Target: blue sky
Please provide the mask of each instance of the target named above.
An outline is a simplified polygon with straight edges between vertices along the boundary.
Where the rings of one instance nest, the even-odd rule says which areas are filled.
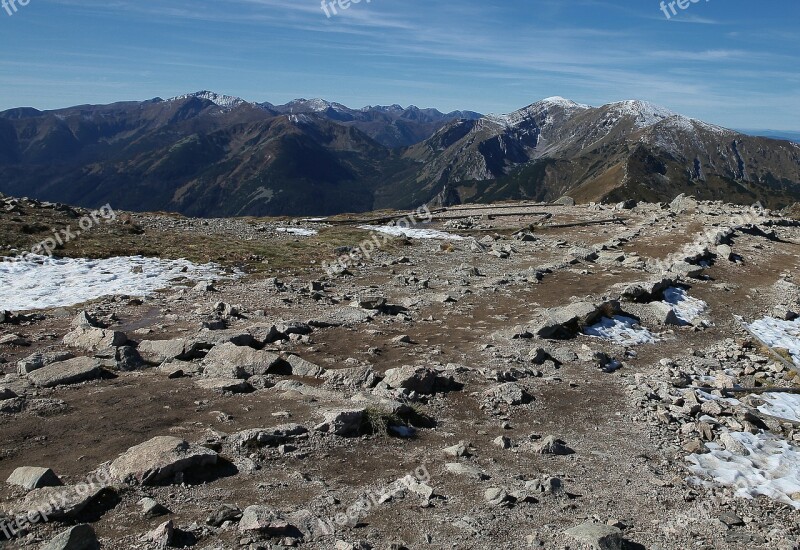
[[[468,109],[488,113],[506,113],[548,96],[558,95],[593,105],[631,98],[648,100],[684,114],[730,127],[800,130],[800,1],[699,0],[667,19],[656,0],[517,0],[483,1],[362,0],[328,19],[317,0],[29,0],[11,16],[0,7],[0,110],[21,105],[47,109],[80,104],[167,97],[205,89],[258,101],[282,103],[297,97],[320,97],[356,107],[372,104],[411,104],[443,110]]]

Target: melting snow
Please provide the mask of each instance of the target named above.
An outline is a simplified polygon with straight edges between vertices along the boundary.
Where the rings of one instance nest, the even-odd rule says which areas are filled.
[[[780,392],[775,392],[758,396],[767,403],[757,408],[759,411],[764,414],[788,420],[794,422],[800,422],[800,395]]]
[[[671,305],[678,319],[688,324],[693,324],[698,317],[708,309],[708,304],[700,299],[689,297],[685,290],[677,287],[670,287],[664,291],[664,300],[667,304]]]
[[[102,260],[35,258],[30,256],[24,261],[0,261],[0,309],[21,311],[73,305],[105,296],[114,295],[145,296],[155,291],[169,287],[174,280],[183,277],[195,280],[210,279],[219,276],[219,267],[212,264],[197,265],[185,260],[162,260],[157,258],[131,257],[118,257]]]
[[[608,339],[623,345],[634,345],[651,343],[655,343],[657,339],[648,329],[641,327],[635,319],[625,316],[614,316],[613,318],[603,317],[599,323],[584,329],[584,333],[590,336]]]
[[[749,324],[748,328],[763,341],[770,346],[774,348],[787,349],[792,356],[796,365],[800,366],[800,318],[793,321],[785,321],[770,317],[767,317]]]
[[[358,228],[396,236],[404,236],[409,238],[426,239],[459,240],[463,240],[464,237],[446,232],[430,229],[410,228],[406,228],[398,226],[382,226],[362,225]]]
[[[318,234],[317,230],[301,228],[286,228],[280,227],[276,228],[276,232],[285,233],[298,236],[313,236]]]
[[[787,442],[772,435],[763,433],[755,434],[744,432],[723,434],[729,443],[730,451],[715,443],[706,443],[711,452],[704,454],[692,454],[686,458],[693,465],[688,469],[696,476],[695,481],[705,485],[719,484],[724,486],[736,488],[736,497],[750,499],[762,495],[800,509],[800,500],[793,500],[791,496],[800,493],[800,450]]]

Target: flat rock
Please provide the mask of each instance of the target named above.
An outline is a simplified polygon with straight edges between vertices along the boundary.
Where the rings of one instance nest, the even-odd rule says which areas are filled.
[[[304,435],[309,431],[303,426],[299,424],[284,424],[270,428],[261,428],[246,430],[234,434],[229,437],[229,441],[236,449],[253,449],[267,446],[276,447],[289,441]]]
[[[124,482],[134,481],[144,485],[150,485],[169,480],[176,474],[191,468],[216,465],[218,458],[217,453],[207,448],[191,444],[180,438],[168,436],[160,436],[131,448],[111,463],[110,472],[113,477]]]
[[[35,353],[17,362],[17,373],[23,376],[29,373],[54,363],[61,362],[74,358],[73,354],[69,352],[49,352],[45,353]]]
[[[100,362],[92,358],[86,357],[78,357],[66,361],[54,363],[50,365],[34,371],[28,374],[29,381],[38,387],[48,388],[63,385],[75,384],[99,378],[102,374]]]

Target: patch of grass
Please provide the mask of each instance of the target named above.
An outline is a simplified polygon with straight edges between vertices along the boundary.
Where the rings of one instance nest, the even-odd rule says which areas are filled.
[[[381,437],[390,437],[389,426],[401,426],[405,424],[401,418],[396,414],[385,411],[377,408],[370,407],[366,409],[362,422],[361,433],[368,435],[375,435]]]

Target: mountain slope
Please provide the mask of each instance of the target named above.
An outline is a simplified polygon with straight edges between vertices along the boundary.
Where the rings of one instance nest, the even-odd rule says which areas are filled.
[[[640,101],[627,101],[594,108],[559,98],[548,98],[506,116],[488,116],[476,121],[450,123],[424,142],[409,148],[405,155],[421,165],[420,174],[413,179],[407,179],[389,193],[379,196],[378,204],[395,202],[401,195],[422,195],[443,204],[516,198],[551,200],[568,193],[581,201],[609,201],[635,198],[655,201],[667,200],[684,191],[704,198],[753,202],[757,200],[781,206],[797,201],[800,196],[800,148],[797,144],[749,136],[681,116],[659,107]]]
[[[296,100],[285,105],[259,104],[206,91],[168,99],[79,107],[43,112],[24,107],[0,113],[0,192],[93,207],[106,203],[128,210],[171,210],[198,216],[277,215],[324,215],[380,209],[516,199],[553,200],[567,193],[580,202],[634,200],[667,201],[681,193],[742,203],[761,202],[779,208],[800,201],[800,144],[750,136],[687,118],[642,101],[625,101],[594,108],[558,97],[548,98],[507,115],[480,116],[470,112],[441,113],[437,110],[395,106],[354,109],[321,100]]]

